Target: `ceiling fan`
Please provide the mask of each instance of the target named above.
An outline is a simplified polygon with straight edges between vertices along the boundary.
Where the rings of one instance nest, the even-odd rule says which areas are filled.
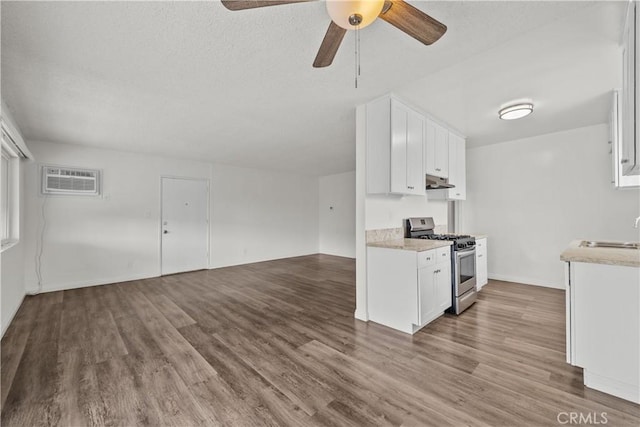
[[[361,29],[370,24],[378,17],[426,45],[430,45],[440,39],[447,29],[445,25],[402,0],[326,0],[327,10],[332,20],[326,33],[313,64],[317,68],[330,66],[345,35],[347,30]],[[221,0],[222,4],[228,9],[234,11],[286,4],[310,2],[316,0]]]

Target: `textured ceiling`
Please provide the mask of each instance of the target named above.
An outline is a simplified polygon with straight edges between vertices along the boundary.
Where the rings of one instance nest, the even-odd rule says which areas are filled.
[[[423,108],[467,135],[469,148],[607,122],[612,101],[611,90],[621,86],[621,49],[619,45],[626,5],[622,2],[603,2],[577,12],[566,18],[557,20],[544,27],[507,41],[499,46],[469,58],[457,64],[405,85],[395,91],[402,97]],[[523,119],[512,121],[498,120],[498,112],[501,107],[519,100],[531,100],[534,104],[534,113]]]
[[[348,33],[332,67],[314,70],[311,65],[329,22],[323,1],[236,12],[229,12],[216,2],[1,2],[2,33],[2,94],[27,139],[87,145],[208,160],[235,165],[266,168],[321,175],[354,169],[354,106],[395,89],[426,110],[437,113],[480,144],[528,135],[530,128],[503,130],[504,123],[495,120],[496,104],[514,95],[536,97],[544,91],[544,104],[586,108],[590,121],[605,122],[601,104],[594,101],[601,93],[603,71],[595,74],[597,94],[591,88],[595,83],[580,77],[580,84],[555,96],[553,92],[592,70],[580,68],[594,63],[585,60],[594,50],[611,60],[612,35],[619,31],[622,5],[573,2],[410,2],[449,26],[447,34],[437,43],[427,48],[379,19],[361,33],[362,73],[358,90],[354,88],[353,34]],[[541,117],[535,126],[537,134],[556,130],[559,123],[542,121],[544,105],[539,105],[535,114]],[[523,71],[520,88],[513,85],[512,70]],[[583,63],[574,64],[569,56],[575,47]],[[556,29],[567,18],[574,33]],[[547,35],[550,30],[564,39],[557,40]],[[514,40],[524,37],[529,41],[519,46]]]

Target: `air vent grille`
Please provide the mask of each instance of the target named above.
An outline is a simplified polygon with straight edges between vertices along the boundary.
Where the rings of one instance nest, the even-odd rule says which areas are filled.
[[[64,195],[100,195],[100,171],[76,168],[72,168],[52,166],[42,166],[42,189],[43,194],[53,195],[57,194]]]

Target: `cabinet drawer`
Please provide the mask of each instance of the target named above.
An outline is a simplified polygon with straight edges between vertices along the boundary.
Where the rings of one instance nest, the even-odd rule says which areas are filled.
[[[450,259],[450,246],[436,249],[436,254],[437,262],[449,261]]]
[[[427,251],[419,252],[417,254],[418,262],[418,268],[426,267],[427,266],[434,265],[436,262],[436,257],[437,255],[435,250],[429,250],[431,251]]]

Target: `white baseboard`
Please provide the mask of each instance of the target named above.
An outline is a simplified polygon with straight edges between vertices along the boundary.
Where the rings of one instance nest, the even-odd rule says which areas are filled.
[[[340,257],[344,258],[355,259],[355,255],[351,253],[347,254],[343,252],[320,251],[319,251],[318,254],[325,255]]]
[[[590,388],[595,389],[614,396],[636,403],[640,403],[640,391],[637,384],[631,384],[615,379],[592,373],[585,368],[583,372],[584,378],[584,385]]]
[[[2,324],[2,328],[0,336],[1,339],[4,335],[9,326],[12,322],[14,318],[22,304],[26,295],[23,295],[20,299],[18,303],[13,309],[8,319],[7,320],[6,324],[4,323]]]
[[[157,274],[153,275],[146,274],[148,275],[133,275],[99,279],[80,281],[62,284],[44,284],[40,293],[45,293],[89,287],[126,282],[137,280],[150,279],[148,278],[160,277]],[[38,291],[37,285],[33,285],[27,290],[27,294],[31,295]]]
[[[363,309],[362,310],[356,309],[354,313],[354,317],[359,320],[367,322],[369,319],[367,311]]]
[[[44,284],[40,293],[45,293],[89,287],[140,280],[161,277],[160,273],[144,274],[120,276],[116,277],[95,279],[79,281],[68,283]],[[253,260],[236,264],[231,264],[208,266],[207,269],[213,269],[251,264],[278,260],[306,256],[318,254],[315,251],[314,253],[300,254],[277,258]],[[26,291],[27,295],[31,295],[37,292],[37,284],[32,284]]]
[[[274,257],[259,258],[253,259],[247,259],[229,262],[220,264],[210,263],[208,269],[212,270],[215,269],[253,264],[261,263],[265,262],[282,260],[291,258],[295,258],[314,255],[318,254],[317,250],[316,252],[303,253],[286,255]]]
[[[489,279],[519,283],[529,285],[539,286],[544,287],[558,289],[565,289],[565,283],[552,283],[548,281],[544,281],[539,279],[535,279],[521,276],[517,276],[505,275],[493,273],[489,273]]]

